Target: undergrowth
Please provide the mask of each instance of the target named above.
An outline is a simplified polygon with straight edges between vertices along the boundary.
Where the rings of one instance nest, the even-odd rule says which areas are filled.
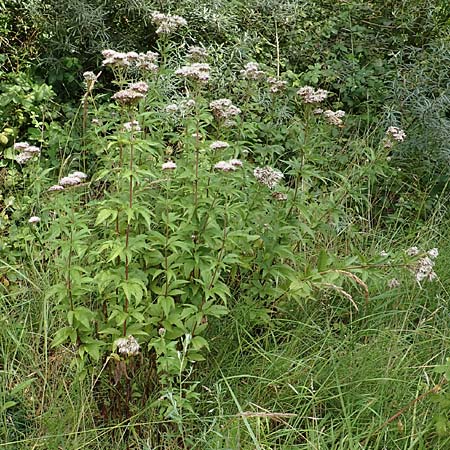
[[[448,336],[446,190],[412,181],[402,162],[410,138],[398,122],[375,121],[359,133],[360,120],[342,111],[338,93],[305,85],[303,76],[249,60],[241,66],[225,65],[220,47],[190,46],[189,24],[181,17],[152,13],[157,40],[154,51],[103,51],[102,70],[83,72],[84,90],[78,109],[55,107],[51,87],[37,88],[26,78],[12,76],[1,97],[8,126],[3,131],[0,278],[1,413],[0,448],[91,449],[408,449],[447,448],[449,444]],[[19,107],[20,121],[6,111]]]

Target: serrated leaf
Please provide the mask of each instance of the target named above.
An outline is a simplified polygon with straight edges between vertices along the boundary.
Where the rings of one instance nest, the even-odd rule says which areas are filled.
[[[75,330],[71,327],[65,327],[61,329],[55,334],[55,335],[51,345],[52,348],[56,347],[62,344],[72,335]]]
[[[205,315],[207,315],[215,317],[219,317],[224,316],[228,314],[228,308],[222,305],[212,305],[206,308],[204,306],[203,311]]]
[[[117,212],[113,210],[109,209],[101,209],[99,213],[95,222],[95,226],[97,226],[101,224],[106,221],[109,217],[116,215],[117,217]],[[114,219],[116,217],[113,217],[113,221]]]
[[[93,316],[93,312],[88,309],[83,307],[80,307],[74,310],[74,316],[78,322],[80,322],[86,329],[90,329],[90,321],[92,320]]]
[[[203,348],[205,348],[209,350],[209,345],[206,339],[201,336],[195,336],[191,341],[191,345],[194,350],[199,350]]]
[[[84,348],[86,352],[94,361],[98,362],[100,358],[100,344],[96,343],[91,343],[89,344],[84,344]]]
[[[158,305],[160,305],[164,313],[165,317],[169,317],[171,310],[175,308],[175,303],[173,298],[169,296],[160,296],[158,299]]]

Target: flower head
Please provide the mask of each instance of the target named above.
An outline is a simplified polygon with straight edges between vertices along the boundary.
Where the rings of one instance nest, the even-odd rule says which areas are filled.
[[[418,261],[414,269],[416,281],[419,283],[424,280],[433,281],[437,276],[433,269],[434,265],[434,260],[427,256],[425,256]]]
[[[230,159],[229,162],[232,166],[236,168],[237,167],[243,167],[243,162],[239,159]]]
[[[286,201],[288,197],[287,196],[285,193],[276,191],[277,192],[273,192],[272,195],[273,198],[278,201]]]
[[[59,185],[64,187],[67,186],[74,186],[79,185],[82,181],[81,179],[75,176],[68,176],[61,178],[59,181]]]
[[[406,138],[406,133],[401,129],[397,127],[391,126],[387,129],[386,134],[389,138],[390,137],[396,141],[401,142]]]
[[[210,107],[216,119],[229,119],[238,115],[241,113],[241,110],[233,104],[231,100],[227,99],[218,99],[210,102]]]
[[[101,73],[101,72],[96,75],[93,71],[88,71],[83,73],[83,79],[84,77],[87,92],[91,92],[92,91],[97,80]]]
[[[140,53],[138,54],[138,58],[134,61],[136,67],[140,70],[148,72],[152,72],[157,71],[158,67],[156,63],[158,59],[158,54],[154,52],[150,51],[145,52],[147,53]]]
[[[30,160],[33,156],[32,154],[23,152],[25,153],[21,153],[15,157],[16,161],[20,164],[23,164]]]
[[[137,103],[140,99],[144,98],[148,90],[148,85],[144,82],[136,82],[129,85],[127,89],[122,90],[113,95],[112,98],[118,101],[121,105],[125,106],[129,106]]]
[[[392,279],[388,281],[388,288],[390,289],[394,289],[400,286],[400,282],[395,278],[392,278]]]
[[[162,164],[161,168],[163,169],[161,170],[173,170],[177,168],[177,167],[176,163],[171,160],[168,161]]]
[[[141,130],[141,128],[139,122],[136,120],[132,120],[134,121],[124,123],[123,126],[124,130],[128,132],[133,132],[131,131],[140,132]]]
[[[13,147],[15,150],[19,150],[22,151],[28,148],[31,145],[27,142],[17,142],[19,143],[15,143]]]
[[[142,94],[146,94],[148,91],[148,85],[146,82],[140,81],[142,82],[137,82],[129,84],[129,89],[133,90]]]
[[[39,147],[31,145],[27,142],[19,142],[14,144],[14,149],[16,150],[20,150],[20,152],[15,158],[18,163],[23,164],[30,160],[31,159],[35,156],[37,156],[41,153],[41,149]]]
[[[138,354],[140,350],[140,346],[135,338],[131,335],[130,335],[126,338],[121,338],[115,341],[118,353],[127,357],[130,356],[134,356]]]
[[[411,247],[406,250],[406,254],[409,256],[417,256],[419,254],[419,250],[418,247],[414,246],[412,247]]]
[[[236,170],[236,167],[229,162],[225,161],[219,161],[219,162],[215,164],[214,169],[219,170],[226,172],[232,171]]]
[[[115,68],[119,67],[126,68],[133,66],[142,71],[155,71],[159,68],[156,63],[158,58],[158,54],[149,50],[145,53],[138,53],[133,51],[125,53],[126,52],[119,52],[109,49],[101,51],[104,58],[102,65]],[[97,74],[96,79],[99,78]]]
[[[252,80],[259,80],[264,78],[265,76],[265,72],[260,70],[259,68],[259,64],[255,62],[250,62],[245,65],[243,70],[240,71],[241,76],[245,79]]]
[[[325,100],[328,96],[329,92],[325,90],[321,89],[316,90],[310,86],[304,86],[297,91],[297,93],[302,99],[304,103],[319,103]]]
[[[76,171],[69,174],[70,177],[76,177],[80,179],[80,180],[84,180],[88,177],[86,173],[80,171]]]
[[[119,67],[126,67],[130,65],[130,61],[127,53],[122,52],[118,52],[110,49],[106,49],[101,52],[104,58],[102,62],[102,66]]]
[[[169,34],[175,31],[180,27],[187,26],[187,21],[183,17],[176,15],[170,15],[161,13],[158,11],[154,11],[151,15],[153,23],[158,26],[156,33],[159,34]]]
[[[273,77],[269,77],[268,76],[267,81],[269,85],[269,91],[272,93],[277,93],[282,91],[286,89],[287,83],[287,81],[276,79],[278,78]]]
[[[169,113],[175,113],[179,111],[179,106],[176,104],[170,104],[165,107],[165,111]]]
[[[285,176],[279,171],[268,166],[262,168],[258,167],[254,169],[253,173],[258,182],[266,186],[270,189],[274,189],[282,178]]]
[[[64,187],[60,185],[55,185],[51,186],[48,190],[50,192],[56,191],[60,191],[64,190]]]
[[[211,150],[215,150],[227,148],[229,147],[229,144],[227,142],[221,141],[215,141],[210,144],[210,148]]]
[[[210,68],[209,64],[203,63],[192,63],[192,64],[184,66],[176,70],[174,74],[179,75],[191,80],[196,81],[203,83],[207,83],[210,78]]]
[[[327,110],[323,112],[323,114],[329,123],[337,126],[342,127],[343,125],[342,117],[346,116],[345,115],[345,112],[341,110],[334,111],[330,110]]]
[[[36,216],[31,216],[28,221],[31,224],[39,223],[41,221],[40,217]]]
[[[188,49],[187,57],[190,61],[197,62],[204,60],[208,57],[208,53],[207,52],[203,47],[197,46],[190,46]]]
[[[59,185],[54,186],[53,185],[51,190],[60,190],[62,189],[55,187],[58,186],[62,186],[63,188],[67,186],[76,186],[82,183],[82,181],[86,179],[88,177],[87,176],[84,172],[76,171],[71,173],[68,176],[64,177],[59,180]]]

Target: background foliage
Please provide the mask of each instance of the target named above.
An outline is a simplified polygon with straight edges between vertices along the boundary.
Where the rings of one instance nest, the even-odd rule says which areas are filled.
[[[270,449],[447,449],[450,443],[448,298],[449,56],[450,8],[445,0],[359,1],[190,0],[46,1],[0,0],[0,322],[0,435],[5,448]],[[136,108],[119,108],[110,98],[126,80],[101,65],[101,50],[108,48],[124,51],[159,51],[166,56],[145,100]],[[174,76],[191,44],[206,46],[213,71],[209,87],[203,90]],[[305,84],[332,91],[325,108],[346,110],[344,127],[332,126],[299,101],[296,91]],[[257,61],[269,76],[280,76],[290,87],[281,95],[271,95],[265,82],[250,83],[238,73],[248,61]],[[150,16],[154,10],[182,15],[189,24],[167,42],[159,38]],[[234,128],[221,127],[211,113],[210,100],[227,97],[243,110]],[[288,198],[278,202],[253,176],[253,169],[269,165],[285,174],[276,192]],[[413,274],[427,250],[439,247],[434,284],[416,284]],[[75,169],[90,174],[80,188],[49,194],[47,188]],[[43,155],[27,165],[17,164],[13,143],[27,140],[40,147]],[[124,326],[138,338],[142,352],[129,359],[118,351],[117,339],[124,334]],[[388,149],[383,145],[388,126],[404,127],[408,139]],[[193,113],[170,115],[165,106],[191,98],[198,102]],[[229,174],[213,170],[219,159],[241,158],[245,167]],[[82,74],[87,70],[102,71],[94,90],[87,93]],[[125,132],[123,122],[138,118],[143,132]],[[209,150],[210,143],[220,139],[232,144],[220,153]],[[162,163],[176,160],[177,170],[165,173]],[[417,245],[419,255],[411,257],[404,250]],[[38,225],[27,222],[34,215],[41,216]],[[388,290],[393,277],[401,284]]]

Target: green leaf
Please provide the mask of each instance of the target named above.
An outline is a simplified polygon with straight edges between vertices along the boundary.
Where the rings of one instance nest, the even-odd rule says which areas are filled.
[[[317,268],[318,266],[318,271],[320,272],[324,271],[327,267],[329,259],[328,257],[328,253],[324,250],[322,249],[319,254],[318,259]]]
[[[75,328],[69,327],[65,327],[61,329],[56,333],[51,345],[52,348],[56,347],[62,344],[70,337],[73,342],[75,340],[71,338],[75,332],[75,339],[76,337],[76,330],[73,329]]]
[[[191,341],[191,345],[194,350],[200,350],[203,348],[205,348],[209,350],[209,345],[206,339],[201,336],[195,336]]]
[[[198,352],[194,351],[189,351],[187,356],[190,361],[204,361],[205,359],[205,357]]]
[[[99,331],[99,334],[106,335],[116,336],[120,336],[122,331],[115,328],[113,328],[109,327],[111,328],[106,328]]]
[[[208,307],[206,303],[202,310],[204,314],[209,316],[218,317],[224,316],[228,314],[228,308],[222,305],[214,305],[212,304]]]
[[[173,298],[169,296],[160,296],[158,299],[158,305],[160,305],[164,313],[165,317],[169,317],[170,313],[175,307],[175,303]]]
[[[94,361],[98,362],[100,358],[100,344],[98,343],[91,343],[89,344],[84,344],[83,346],[85,350]]]
[[[0,412],[1,413],[2,413],[8,409],[17,405],[17,402],[13,401],[7,401],[9,402],[5,402],[3,406],[1,407]]]
[[[114,221],[117,216],[117,211],[109,209],[101,209],[96,219],[95,226],[97,226],[101,224],[107,220],[108,218],[112,216],[112,221],[113,219]]]
[[[20,392],[25,389],[33,383],[37,378],[33,378],[26,380],[16,386],[11,390],[11,394],[14,395]]]
[[[297,297],[304,298],[309,298],[311,294],[311,288],[310,284],[306,281],[300,280],[295,280],[291,282],[289,289],[292,294]]]
[[[88,330],[91,328],[90,325],[91,319],[92,321],[94,317],[94,313],[92,311],[85,307],[77,307],[74,311],[74,316],[76,320],[80,323]]]

